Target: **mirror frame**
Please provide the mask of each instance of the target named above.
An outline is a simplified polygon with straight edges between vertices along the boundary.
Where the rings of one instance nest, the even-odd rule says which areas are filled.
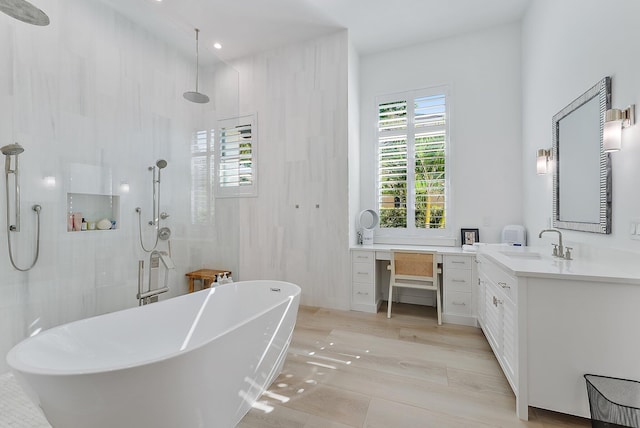
[[[612,203],[611,181],[611,167],[610,154],[604,151],[603,142],[604,119],[605,111],[611,108],[611,79],[608,75],[555,115],[552,120],[553,149],[552,149],[554,166],[553,177],[553,226],[557,228],[606,234],[611,234]],[[559,144],[559,128],[560,120],[578,109],[587,102],[598,96],[600,111],[600,133],[599,137],[600,143],[600,193],[599,222],[595,223],[564,221],[560,219],[559,205],[560,201],[559,182],[561,175],[559,164]]]

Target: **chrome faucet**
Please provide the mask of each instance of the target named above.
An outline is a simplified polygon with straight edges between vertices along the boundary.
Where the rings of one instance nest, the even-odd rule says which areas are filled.
[[[551,244],[554,245],[553,254],[552,254],[554,257],[565,258],[564,248],[563,245],[562,234],[559,230],[555,229],[544,229],[546,230],[542,230],[539,234],[539,238],[542,238],[542,235],[547,232],[554,232],[558,234],[558,244]],[[569,257],[570,259],[570,254]]]

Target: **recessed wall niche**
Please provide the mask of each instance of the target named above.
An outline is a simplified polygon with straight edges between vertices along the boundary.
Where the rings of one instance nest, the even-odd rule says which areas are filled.
[[[66,210],[66,231],[101,231],[118,229],[120,220],[120,196],[113,194],[112,176],[110,168],[96,165],[74,163],[69,165],[66,193],[67,197]],[[77,224],[82,223],[84,218],[86,225]],[[104,220],[108,220],[110,225]]]

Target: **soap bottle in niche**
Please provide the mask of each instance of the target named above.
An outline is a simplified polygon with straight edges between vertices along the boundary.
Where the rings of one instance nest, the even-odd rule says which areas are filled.
[[[87,229],[87,223],[85,219],[86,218],[82,218],[81,229],[82,231],[86,231]]]
[[[82,213],[80,212],[74,212],[73,215],[74,216],[73,223],[73,230],[76,231],[81,231],[82,219]]]

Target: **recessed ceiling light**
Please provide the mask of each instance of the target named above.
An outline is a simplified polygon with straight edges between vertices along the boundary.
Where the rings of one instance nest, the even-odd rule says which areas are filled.
[[[220,43],[216,42],[217,43],[213,43],[215,44],[213,45],[215,49],[221,49],[222,47],[222,45]]]

